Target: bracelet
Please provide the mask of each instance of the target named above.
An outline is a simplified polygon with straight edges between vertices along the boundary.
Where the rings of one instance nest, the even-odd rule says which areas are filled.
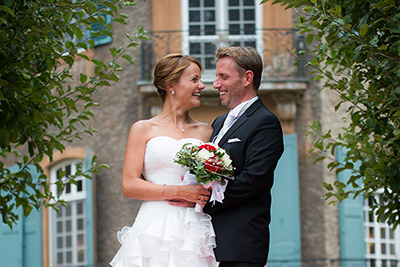
[[[166,200],[167,200],[167,199],[164,194],[164,186],[167,184],[163,184],[162,187],[161,191],[163,199]]]

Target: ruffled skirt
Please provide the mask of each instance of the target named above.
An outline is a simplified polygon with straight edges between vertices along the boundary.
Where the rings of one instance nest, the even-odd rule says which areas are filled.
[[[215,235],[211,222],[210,216],[196,212],[191,208],[187,208],[172,206],[165,201],[151,201],[143,203],[132,227],[125,226],[117,235],[119,240],[122,245],[110,264],[115,267],[185,267],[189,266],[198,267],[209,267],[218,266],[214,254],[213,250],[216,246]]]

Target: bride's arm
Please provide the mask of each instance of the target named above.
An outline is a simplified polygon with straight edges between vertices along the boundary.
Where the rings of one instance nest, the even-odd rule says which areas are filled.
[[[206,200],[208,200],[210,193],[207,189],[200,185],[188,185],[182,186],[166,185],[164,186],[151,183],[142,179],[141,176],[144,159],[146,144],[149,139],[149,133],[151,125],[145,121],[139,121],[132,125],[128,138],[125,153],[122,176],[122,190],[125,197],[143,200],[182,200],[204,204]]]

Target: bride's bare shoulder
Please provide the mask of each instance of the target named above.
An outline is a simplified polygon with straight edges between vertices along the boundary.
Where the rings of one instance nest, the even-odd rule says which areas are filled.
[[[145,131],[151,128],[151,122],[150,124],[149,120],[139,120],[132,124],[131,129],[131,131]]]
[[[138,137],[140,136],[146,139],[146,136],[149,136],[153,130],[154,126],[152,121],[150,120],[139,120],[132,124],[132,125],[130,129],[130,135],[132,135]]]
[[[135,136],[141,140],[145,142],[161,133],[165,132],[165,124],[163,124],[157,116],[150,119],[142,120],[140,120],[136,122],[132,125],[130,130],[130,134]]]
[[[131,129],[137,130],[148,131],[152,130],[155,127],[159,126],[159,120],[155,118],[150,118],[152,119],[140,120],[136,121],[131,127]]]

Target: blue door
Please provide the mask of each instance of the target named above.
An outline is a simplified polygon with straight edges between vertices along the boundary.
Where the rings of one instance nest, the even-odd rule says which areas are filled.
[[[19,219],[16,225],[15,224],[11,230],[8,225],[7,225],[0,221],[0,267],[11,267],[9,266],[17,267],[38,266],[42,266],[42,245],[41,216],[41,212],[34,209],[28,217],[24,217],[21,206],[16,211],[19,216]],[[37,179],[39,174],[31,168],[32,179]],[[14,172],[18,170],[18,166],[14,166],[9,169]]]
[[[297,135],[284,135],[284,152],[278,163],[275,173],[274,185],[272,191],[272,198],[271,219],[270,230],[271,234],[270,241],[270,250],[269,254],[268,267],[301,267],[301,261],[300,211],[299,188],[298,158],[297,147]]]

